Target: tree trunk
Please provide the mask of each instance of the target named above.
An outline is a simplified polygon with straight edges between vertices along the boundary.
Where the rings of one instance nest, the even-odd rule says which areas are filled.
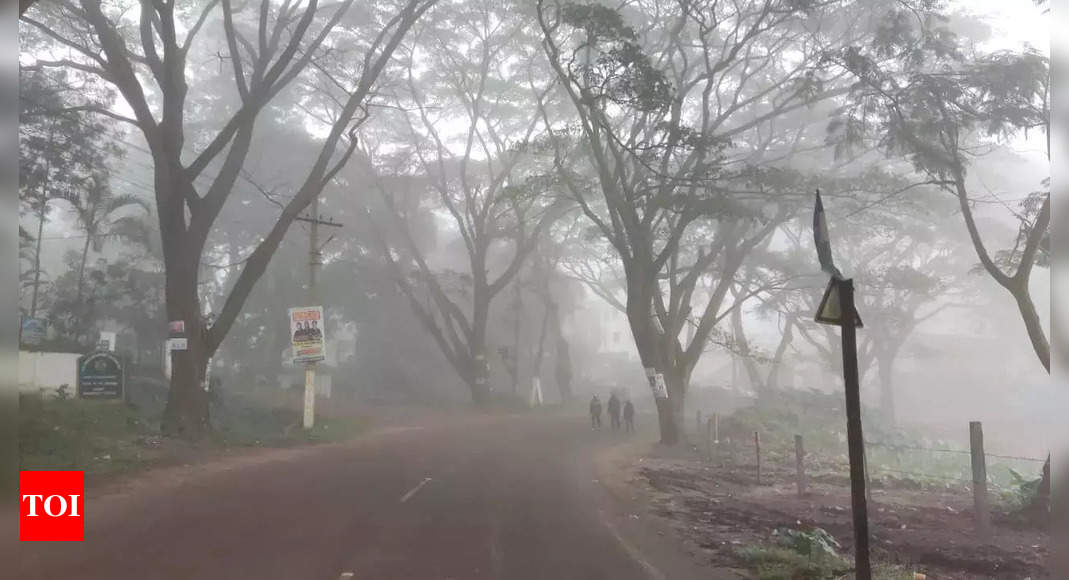
[[[208,412],[208,397],[202,386],[209,356],[199,313],[193,309],[196,305],[194,301],[187,301],[180,305],[168,300],[169,319],[174,320],[184,320],[187,339],[188,351],[172,351],[172,371],[171,382],[161,428],[164,435],[173,436],[196,440],[205,434],[210,427]]]
[[[570,345],[563,333],[559,306],[550,300],[547,304],[547,318],[552,332],[555,345],[555,378],[562,403],[569,401],[573,396],[571,385],[573,374],[570,353]]]
[[[665,373],[666,384],[669,394],[667,409],[669,421],[661,423],[661,430],[662,442],[667,445],[675,445],[686,441],[685,418],[685,399],[689,384],[689,373],[682,369],[670,368]]]
[[[1050,347],[1043,328],[1042,324],[1028,290],[1026,283],[1022,283],[1011,291],[1016,301],[1035,353],[1049,374],[1050,371]]]
[[[41,202],[41,206],[38,218],[38,225],[36,241],[36,246],[34,254],[34,276],[31,302],[30,315],[31,318],[35,317],[37,308],[41,268],[41,259],[40,261],[44,225],[47,213],[47,196],[43,196]]]
[[[466,374],[465,379],[471,393],[473,405],[478,409],[485,409],[489,407],[490,401],[490,392],[488,372],[488,367],[486,361],[485,356],[481,354],[475,354],[468,362],[468,371]],[[476,353],[483,353],[482,349],[472,349]]]
[[[92,238],[92,234],[87,232],[86,239],[81,253],[79,269],[78,270],[76,301],[80,309],[82,303],[84,284],[84,277],[88,254]]]
[[[197,440],[210,428],[208,409],[208,397],[202,385],[208,360],[212,354],[207,343],[198,292],[198,280],[199,260],[202,248],[186,235],[176,236],[178,243],[169,248],[165,248],[165,277],[166,309],[169,321],[183,321],[188,350],[184,351],[173,351],[171,382],[161,428],[164,435]]]

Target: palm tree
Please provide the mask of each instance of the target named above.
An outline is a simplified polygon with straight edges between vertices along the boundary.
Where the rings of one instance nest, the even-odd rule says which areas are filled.
[[[138,216],[122,212],[123,209],[136,206],[144,210],[146,214],[150,211],[145,201],[139,197],[131,194],[114,194],[104,176],[95,176],[87,182],[85,194],[72,199],[73,212],[81,228],[85,233],[85,240],[81,254],[77,283],[77,304],[81,304],[83,295],[85,270],[90,249],[95,252],[99,252],[103,249],[104,241],[109,237],[120,237],[148,246],[150,237],[146,223]]]

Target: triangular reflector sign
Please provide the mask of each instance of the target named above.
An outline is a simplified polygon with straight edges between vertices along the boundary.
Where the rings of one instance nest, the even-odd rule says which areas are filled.
[[[819,323],[838,326],[842,326],[842,314],[840,298],[838,289],[839,285],[835,279],[830,279],[817,311],[815,321]],[[855,327],[862,328],[863,324],[859,314],[855,309]]]

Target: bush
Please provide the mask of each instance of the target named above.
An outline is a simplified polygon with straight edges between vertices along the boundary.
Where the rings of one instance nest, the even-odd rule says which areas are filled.
[[[72,398],[45,398],[38,394],[23,394],[19,398],[19,440],[21,469],[61,469],[84,470],[91,473],[117,471],[142,460],[142,442],[153,433],[131,408],[119,401],[97,401]]]

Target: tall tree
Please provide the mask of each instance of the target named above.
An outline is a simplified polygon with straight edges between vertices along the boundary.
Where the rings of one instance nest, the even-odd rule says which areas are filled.
[[[967,248],[967,241],[946,234],[946,225],[953,216],[954,205],[930,186],[919,191],[899,187],[900,194],[892,198],[877,192],[835,201],[841,217],[832,221],[837,263],[858,282],[858,308],[866,324],[858,346],[859,370],[863,379],[874,371],[878,380],[880,406],[884,417],[890,424],[896,421],[894,367],[910,336],[923,323],[948,308],[962,305],[967,269],[961,249]],[[826,276],[808,276],[813,254],[811,224],[807,219],[798,219],[784,225],[780,231],[787,246],[760,259],[761,269],[769,269],[773,273],[759,272],[757,276],[789,277],[794,281],[790,287],[774,294],[764,293],[756,296],[758,314],[779,314],[833,369],[839,366],[838,334],[829,327],[812,322],[826,284]],[[902,180],[883,175],[881,179]]]
[[[822,103],[849,90],[843,74],[825,74],[819,70],[823,47],[840,45],[869,35],[868,16],[880,14],[877,4],[862,2],[807,2],[768,0],[725,3],[713,1],[663,2],[655,0],[631,4],[617,11],[598,4],[563,3],[552,11],[544,0],[537,3],[544,51],[578,117],[578,124],[557,127],[555,144],[578,138],[577,148],[557,147],[555,161],[560,177],[619,260],[626,286],[624,306],[641,361],[648,371],[665,374],[669,398],[657,400],[662,443],[673,444],[680,440],[683,411],[690,377],[719,320],[728,314],[726,299],[745,258],[800,206],[801,200],[828,175],[807,175],[790,164],[794,155],[823,146],[812,129],[813,117],[821,115]]]
[[[946,18],[931,7],[913,10],[895,9],[895,17],[890,19],[870,43],[850,46],[829,53],[827,58],[855,76],[857,82],[839,117],[829,126],[830,135],[845,155],[857,143],[876,143],[892,157],[906,159],[917,172],[928,177],[956,199],[973,246],[984,271],[1014,298],[1037,359],[1050,372],[1050,345],[1032,297],[1030,283],[1034,267],[1049,265],[1049,225],[1051,217],[1049,178],[1036,181],[1037,192],[1020,191],[1018,206],[1011,214],[1020,224],[1012,248],[993,252],[978,225],[975,214],[976,193],[967,177],[968,170],[990,153],[992,144],[1031,131],[1040,131],[1046,137],[1048,161],[1050,157],[1050,72],[1048,58],[1035,50],[976,53],[947,27]]]
[[[487,336],[492,301],[513,281],[547,227],[559,216],[562,206],[539,189],[538,168],[527,148],[538,133],[541,119],[534,108],[535,94],[547,91],[531,73],[531,55],[523,55],[527,25],[522,18],[488,0],[482,0],[443,14],[441,20],[425,23],[405,57],[409,75],[404,92],[398,92],[397,119],[405,143],[389,169],[379,162],[379,170],[393,173],[392,182],[427,192],[459,235],[465,263],[462,271],[434,267],[413,237],[414,224],[383,178],[378,181],[381,201],[401,231],[400,245],[392,246],[383,238],[380,255],[392,267],[396,282],[454,370],[468,386],[475,406],[487,405],[490,394]],[[416,272],[404,271],[398,255],[412,262]],[[513,59],[520,59],[520,65],[509,66]],[[450,133],[450,125],[460,128]]]
[[[108,187],[109,163],[121,153],[115,142],[116,134],[104,118],[86,110],[103,102],[92,88],[80,83],[64,72],[33,66],[20,68],[19,163],[20,185],[19,193],[21,218],[34,221],[19,228],[30,237],[19,238],[33,243],[30,291],[29,316],[35,316],[38,310],[42,279],[41,255],[44,243],[44,226],[50,215],[54,200],[60,199],[75,202],[90,191]]]
[[[163,427],[165,433],[197,438],[208,426],[208,400],[202,385],[208,360],[221,343],[292,222],[346,163],[356,147],[355,130],[367,117],[372,88],[407,31],[436,0],[402,0],[398,3],[379,3],[351,15],[352,0],[321,6],[318,1],[234,5],[230,0],[208,0],[196,3],[133,1],[117,6],[94,0],[44,5],[21,20],[73,56],[57,61],[39,56],[36,65],[61,67],[97,76],[111,84],[132,112],[132,117],[104,107],[95,111],[134,126],[145,139],[153,161],[155,197],[166,277],[166,307],[169,320],[184,320],[189,350],[176,352]],[[207,323],[197,288],[205,243],[242,170],[254,138],[257,118],[285,88],[314,69],[327,81],[336,104],[318,154],[276,221],[244,263],[213,323]],[[227,119],[195,142],[186,139],[186,113],[196,105],[189,100],[192,54],[200,58],[210,54],[223,55],[233,73],[235,97]],[[195,42],[204,26],[222,26],[225,46],[199,46]],[[216,172],[205,187],[196,183],[212,165]]]

